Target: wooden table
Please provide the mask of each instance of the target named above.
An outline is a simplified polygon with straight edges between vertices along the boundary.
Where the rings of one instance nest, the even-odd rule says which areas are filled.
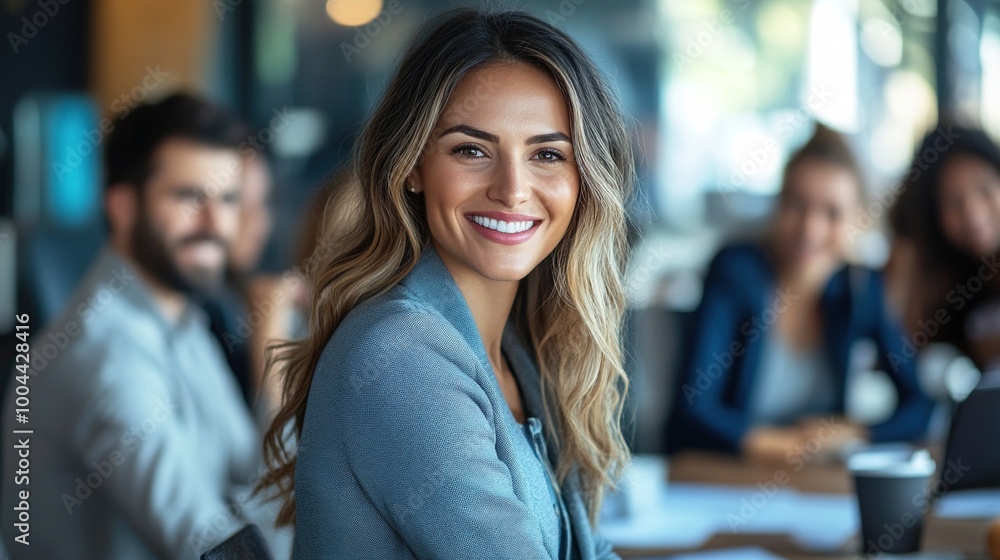
[[[728,485],[753,486],[787,476],[787,483],[778,485],[791,487],[803,492],[846,494],[854,493],[852,483],[844,465],[837,463],[819,463],[804,461],[800,462],[796,461],[771,465],[750,462],[734,457],[703,452],[685,452],[672,457],[669,463],[669,480],[674,481],[696,482]]]

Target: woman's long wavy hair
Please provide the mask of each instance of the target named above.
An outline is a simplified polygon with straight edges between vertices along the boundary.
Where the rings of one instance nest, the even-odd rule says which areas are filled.
[[[336,244],[320,243],[305,272],[312,290],[309,336],[303,340],[277,344],[271,349],[268,373],[282,375],[283,403],[265,436],[264,449],[269,468],[259,488],[275,487],[284,502],[277,524],[294,524],[294,474],[296,459],[291,434],[301,434],[313,373],[326,343],[345,316],[357,305],[390,289],[409,273],[430,239],[422,197],[407,192],[404,181],[417,164],[454,89],[473,69],[495,62],[526,63],[545,70],[563,94],[570,112],[572,137],[580,178],[578,201],[568,231],[552,253],[521,282],[512,315],[533,347],[542,379],[546,417],[559,457],[556,472],[560,482],[573,472],[578,473],[592,524],[607,486],[613,486],[628,461],[628,450],[619,426],[626,384],[620,335],[625,305],[623,278],[626,255],[626,206],[635,178],[630,134],[615,96],[586,54],[565,34],[524,12],[452,11],[427,24],[413,42],[361,134],[355,151],[353,179],[344,185],[361,193],[348,220],[323,228],[323,235],[341,240]]]
[[[945,235],[941,221],[940,197],[943,171],[955,157],[970,157],[982,161],[1000,173],[1000,146],[981,129],[944,122],[926,134],[916,151],[912,162],[902,182],[902,189],[890,212],[889,223],[894,233],[913,242],[918,255],[918,273],[922,276],[913,296],[917,301],[906,317],[907,326],[913,332],[919,329],[917,321],[931,317],[941,309],[953,309],[952,319],[942,324],[933,339],[955,344],[967,352],[968,348],[964,327],[967,314],[981,298],[989,295],[989,290],[976,293],[968,305],[957,308],[947,297],[956,285],[976,276],[979,268],[983,263],[979,258],[954,245]]]

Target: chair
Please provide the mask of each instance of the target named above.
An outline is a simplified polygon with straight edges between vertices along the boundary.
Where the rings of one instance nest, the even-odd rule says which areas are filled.
[[[229,538],[201,555],[201,560],[273,560],[262,535],[257,525],[250,524],[245,526]]]
[[[45,325],[61,312],[105,243],[106,235],[103,226],[98,224],[87,228],[63,228],[38,225],[21,230],[17,243],[19,308],[31,314],[33,324]]]

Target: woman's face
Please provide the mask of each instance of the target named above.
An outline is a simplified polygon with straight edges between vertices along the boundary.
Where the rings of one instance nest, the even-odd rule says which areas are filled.
[[[540,70],[522,63],[502,63],[483,66],[469,73],[458,85],[431,135],[420,162],[408,178],[408,184],[424,197],[432,243],[453,275],[472,273],[494,281],[517,281],[528,275],[560,243],[571,221],[579,192],[579,180],[566,102],[551,78]]]
[[[842,165],[814,160],[805,160],[793,168],[788,176],[784,194],[779,206],[774,224],[777,250],[783,265],[792,270],[806,270],[815,266],[830,267],[842,261],[847,255],[848,227],[858,212],[860,187],[853,172]]]
[[[940,219],[943,232],[948,241],[961,250],[976,257],[988,256],[1000,250],[1000,175],[995,168],[977,157],[962,154],[953,156],[945,165],[939,179],[939,197]]]

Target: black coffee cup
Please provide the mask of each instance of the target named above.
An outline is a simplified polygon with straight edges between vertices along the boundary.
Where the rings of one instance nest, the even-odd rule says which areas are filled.
[[[916,552],[919,548],[921,530],[923,525],[926,502],[926,491],[935,471],[935,464],[926,449],[914,452],[869,450],[855,453],[848,462],[848,468],[852,475],[858,500],[861,525],[861,553],[869,558],[878,557],[884,553],[899,554]]]

